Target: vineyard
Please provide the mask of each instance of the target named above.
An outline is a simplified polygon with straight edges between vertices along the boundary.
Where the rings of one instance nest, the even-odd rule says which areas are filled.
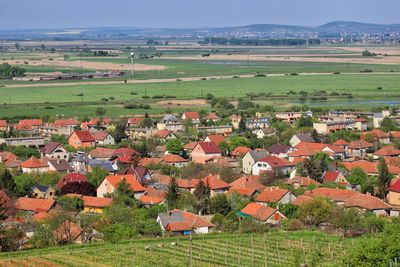
[[[249,266],[298,266],[307,262],[311,266],[339,266],[346,252],[358,239],[344,239],[339,237],[326,235],[318,232],[271,232],[264,234],[228,234],[200,236],[193,236],[192,240],[188,237],[145,239],[121,242],[116,244],[102,243],[48,248],[0,254],[0,266],[8,267],[13,266],[96,266],[102,267],[109,266]]]

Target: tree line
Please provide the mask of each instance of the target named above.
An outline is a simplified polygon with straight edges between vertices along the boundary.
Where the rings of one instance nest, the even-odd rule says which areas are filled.
[[[291,39],[269,39],[247,38],[236,38],[214,37],[207,37],[200,43],[203,44],[226,45],[238,45],[261,46],[297,46],[316,45],[320,45],[321,43],[320,39],[303,39],[299,38]]]

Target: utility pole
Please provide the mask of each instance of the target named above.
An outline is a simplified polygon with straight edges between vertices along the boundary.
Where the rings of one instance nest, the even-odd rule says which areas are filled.
[[[131,61],[131,77],[135,76],[134,75],[134,53],[132,52],[130,53]]]

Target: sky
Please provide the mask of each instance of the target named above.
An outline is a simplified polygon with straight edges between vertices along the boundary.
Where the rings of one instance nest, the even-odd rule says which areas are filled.
[[[0,29],[63,28],[93,27],[116,26],[147,27],[160,28],[171,27],[182,28],[205,27],[238,26],[253,24],[285,24],[307,26],[316,26],[332,21],[341,20],[388,24],[393,23],[400,23],[400,0],[259,0],[140,0],[114,0],[110,1],[96,0],[0,0]]]

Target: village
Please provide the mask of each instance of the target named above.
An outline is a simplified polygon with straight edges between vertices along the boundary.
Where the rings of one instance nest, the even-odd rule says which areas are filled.
[[[246,225],[255,232],[270,228],[302,229],[312,227],[333,228],[346,234],[355,234],[351,225],[336,228],[332,221],[315,216],[315,209],[328,205],[337,212],[358,211],[351,216],[374,216],[378,218],[399,217],[400,195],[400,131],[396,131],[399,117],[395,110],[376,113],[334,111],[317,115],[310,111],[257,113],[247,117],[243,114],[220,117],[214,112],[187,111],[180,114],[164,114],[160,119],[147,115],[124,118],[98,117],[81,121],[75,118],[61,119],[45,122],[41,119],[22,119],[16,123],[0,120],[0,130],[3,136],[0,140],[0,169],[2,226],[8,230],[2,241],[3,251],[60,244],[133,238],[139,234],[143,236],[172,236],[236,231]],[[322,210],[322,216],[330,211]]]

